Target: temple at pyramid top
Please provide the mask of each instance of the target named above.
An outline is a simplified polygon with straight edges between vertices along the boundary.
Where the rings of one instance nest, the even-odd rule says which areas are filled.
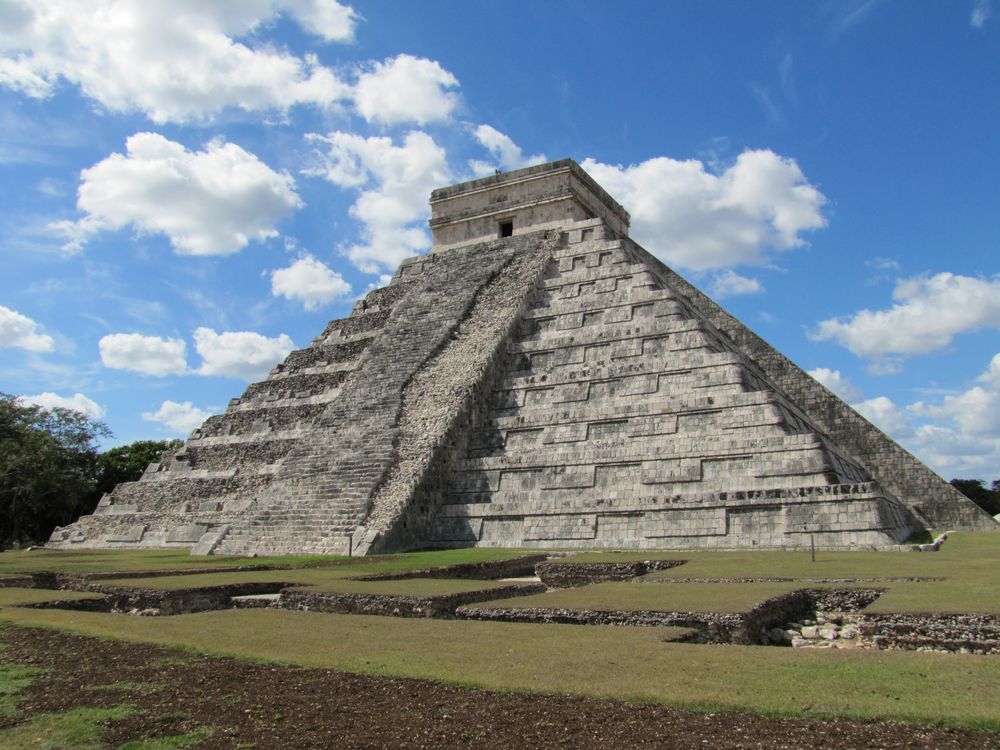
[[[629,214],[572,160],[562,160],[438,189],[431,195],[433,249],[403,262],[388,286],[369,292],[346,318],[331,321],[308,347],[294,352],[191,434],[184,447],[103,498],[95,513],[54,532],[49,544],[59,547],[179,547],[206,554],[340,553],[349,554],[454,546],[605,548],[782,548],[899,549],[916,530],[945,528],[994,529],[1000,525],[858,413],[628,237]]]
[[[630,219],[629,213],[602,188],[574,160],[565,159],[491,176],[432,191],[430,226],[434,236],[433,251],[440,251],[482,242],[493,239],[520,235],[539,230],[559,228],[578,221],[598,218],[619,236],[627,236]]]

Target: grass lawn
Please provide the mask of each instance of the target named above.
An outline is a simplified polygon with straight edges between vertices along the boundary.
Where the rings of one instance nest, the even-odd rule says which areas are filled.
[[[937,581],[876,583],[887,592],[868,609],[873,612],[922,612],[1000,614],[1000,533],[979,532],[960,532],[951,536],[938,552],[818,552],[814,563],[809,552],[793,551],[662,551],[643,554],[635,552],[590,552],[563,558],[563,562],[607,562],[644,559],[687,559],[684,565],[648,574],[645,579],[666,581],[690,578],[719,578],[774,577],[806,582],[812,579],[861,578],[941,578]]]
[[[137,573],[149,571],[249,566],[280,564],[306,567],[351,560],[342,556],[290,556],[250,558],[242,557],[193,556],[186,550],[42,550],[0,552],[0,578],[25,573],[49,572],[76,573],[105,573],[110,572]],[[533,551],[481,548],[472,548],[429,552],[420,552],[372,558],[354,558],[355,568],[351,575],[396,571],[425,567],[496,560],[529,554]]]
[[[56,590],[28,588],[0,588],[0,607],[9,607],[50,601],[96,599],[103,596],[99,594],[62,590]]]
[[[274,610],[231,610],[163,618],[137,618],[85,612],[5,609],[0,617],[20,624],[53,627],[91,635],[177,646],[238,657],[310,666],[325,666],[372,674],[437,679],[457,684],[507,690],[556,692],[663,703],[702,710],[737,709],[776,715],[880,718],[966,725],[1000,731],[995,697],[1000,693],[1000,657],[907,652],[809,651],[761,647],[735,647],[665,643],[677,629],[498,623],[319,614]]]
[[[523,608],[527,607],[556,608],[575,610],[619,610],[636,611],[741,613],[772,597],[798,589],[801,585],[790,583],[725,584],[680,583],[671,585],[659,585],[636,582],[607,582],[577,588],[553,589],[543,593],[490,602],[483,606]]]

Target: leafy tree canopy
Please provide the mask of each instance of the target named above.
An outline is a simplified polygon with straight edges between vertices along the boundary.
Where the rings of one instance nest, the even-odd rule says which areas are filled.
[[[180,439],[154,441],[142,440],[110,449],[99,456],[98,463],[99,472],[95,492],[95,504],[103,494],[111,492],[118,483],[138,481],[149,464],[158,462],[163,453],[179,449],[184,444]]]
[[[97,439],[112,435],[105,425],[78,412],[62,408],[46,409],[19,401],[15,396],[0,393],[0,546],[45,540],[55,526],[65,524],[76,518],[94,490],[98,463]]]
[[[991,515],[997,515],[1000,511],[1000,480],[994,480],[991,488],[987,488],[984,481],[979,479],[954,479],[949,483]]]

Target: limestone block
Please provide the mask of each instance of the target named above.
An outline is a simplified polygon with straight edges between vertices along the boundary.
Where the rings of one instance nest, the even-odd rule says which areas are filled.
[[[584,514],[582,515],[526,516],[523,522],[524,527],[523,534],[524,539],[541,541],[546,540],[593,539],[596,535],[597,514]]]
[[[442,541],[478,541],[482,533],[483,520],[472,518],[443,518],[439,517],[435,522],[432,534],[434,539]]]
[[[106,534],[104,538],[107,543],[137,543],[141,542],[148,526],[144,524],[130,526],[123,530],[116,532]]]
[[[645,538],[659,539],[671,537],[688,537],[726,535],[727,531],[727,513],[724,507],[690,510],[669,510],[644,513],[641,527],[642,533]]]
[[[206,525],[198,524],[192,524],[173,527],[167,532],[166,541],[170,543],[186,543],[193,544],[198,542],[207,529]]]

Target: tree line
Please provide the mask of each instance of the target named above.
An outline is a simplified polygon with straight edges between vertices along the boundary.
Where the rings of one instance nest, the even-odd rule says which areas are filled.
[[[56,526],[63,526],[93,511],[103,494],[110,491],[120,482],[138,480],[149,463],[156,462],[163,452],[180,448],[181,440],[140,441],[101,452],[97,441],[113,435],[105,424],[76,411],[62,408],[47,409],[19,401],[18,397],[0,393],[0,549],[45,542]]]
[[[979,479],[952,479],[950,483],[963,494],[992,516],[1000,515],[1000,479],[994,480],[990,488],[986,488],[986,483]]]

